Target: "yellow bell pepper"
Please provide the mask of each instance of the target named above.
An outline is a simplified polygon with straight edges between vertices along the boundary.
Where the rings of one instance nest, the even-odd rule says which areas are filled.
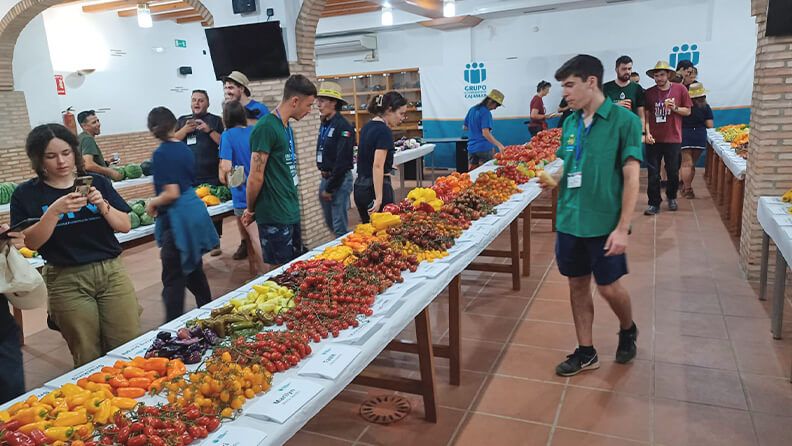
[[[60,413],[64,412],[68,412],[70,409],[68,405],[67,399],[63,398],[65,399],[60,399],[56,404],[54,408],[51,410],[50,415],[55,416],[56,416]]]
[[[57,400],[64,397],[62,393],[58,390],[57,390],[47,394],[46,396],[41,399],[41,403],[47,404],[53,407],[57,405]]]
[[[374,227],[376,231],[385,230],[393,226],[397,225],[401,223],[401,219],[398,215],[394,215],[389,212],[385,212],[381,213],[375,213],[371,214],[371,223]]]
[[[108,398],[100,397],[93,397],[89,400],[85,406],[86,409],[89,414],[95,414],[100,411],[102,403]]]
[[[63,385],[60,389],[63,395],[68,398],[68,397],[76,395],[81,393],[86,390],[75,384],[68,383]]]
[[[94,421],[100,424],[108,424],[111,418],[115,412],[119,410],[119,409],[113,406],[111,400],[105,400],[100,403],[98,411],[94,415]]]
[[[56,441],[66,441],[71,440],[75,433],[75,429],[71,426],[67,427],[63,426],[64,427],[53,427],[47,428],[44,432],[47,437],[51,440]]]
[[[34,408],[27,407],[29,408],[24,408],[17,411],[10,419],[15,420],[21,422],[23,425],[39,421],[36,416],[36,412]]]
[[[118,409],[128,410],[133,409],[137,404],[137,400],[130,398],[114,397],[111,401],[113,406],[120,408]]]
[[[376,230],[372,224],[368,223],[369,224],[358,224],[355,229],[353,233],[364,235],[373,235]]]
[[[2,410],[4,411],[0,411],[0,422],[6,422],[10,420],[11,419],[11,415],[10,414],[7,410]]]
[[[42,421],[38,421],[21,426],[18,430],[19,431],[26,434],[30,433],[32,430],[37,429],[43,431],[47,428],[52,426],[52,421],[43,420]]]
[[[53,424],[56,427],[61,427],[74,426],[79,424],[83,424],[87,422],[87,414],[84,408],[76,411],[62,412],[58,414]]]

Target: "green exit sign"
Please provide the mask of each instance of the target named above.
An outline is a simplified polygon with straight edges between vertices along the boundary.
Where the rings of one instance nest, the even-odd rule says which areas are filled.
[[[186,48],[187,46],[187,42],[186,40],[176,39],[175,42],[175,47],[180,48]]]

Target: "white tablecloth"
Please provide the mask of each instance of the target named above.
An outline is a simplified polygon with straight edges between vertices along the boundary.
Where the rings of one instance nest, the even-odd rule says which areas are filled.
[[[786,211],[792,204],[788,203],[784,203],[777,197],[759,197],[757,212],[757,216],[760,224],[763,229],[773,241],[781,253],[788,264],[792,266],[792,215]]]
[[[433,152],[435,148],[435,144],[424,144],[419,147],[415,149],[409,149],[396,152],[394,156],[393,165],[397,166],[416,159],[427,155]]]
[[[368,318],[374,328],[352,344],[362,351],[335,380],[298,376],[300,369],[305,365],[307,359],[297,367],[274,375],[273,389],[292,379],[298,378],[319,385],[322,390],[283,424],[251,417],[247,414],[251,407],[267,395],[260,396],[248,402],[243,408],[244,415],[231,422],[223,424],[221,429],[240,427],[252,428],[265,435],[261,444],[278,445],[285,443],[354,379],[405,327],[447,287],[450,281],[467,267],[542,192],[535,180],[520,186],[521,192],[514,195],[506,202],[496,207],[496,214],[487,216],[473,223],[456,242],[455,246],[449,250],[449,256],[431,263],[423,262],[415,273],[403,273],[404,282],[395,285],[377,297],[374,309],[381,308]],[[215,308],[234,297],[247,292],[253,284],[261,283],[285,270],[286,265],[258,278],[215,300],[204,308]],[[340,339],[329,338],[311,346],[314,353],[329,345],[339,343]],[[327,247],[341,242],[337,239],[313,250],[295,261],[307,259],[317,254]],[[490,162],[471,172],[471,178],[476,178],[480,173],[495,170],[496,166]],[[547,170],[554,173],[562,164],[560,160],[548,165]],[[139,343],[140,352],[126,352],[131,355],[144,353],[148,346],[146,342]],[[105,358],[83,367],[100,367]],[[211,445],[211,437],[200,444]],[[36,389],[30,393],[42,394],[42,389]],[[58,385],[62,380],[52,380],[52,385]]]
[[[723,136],[714,129],[707,129],[707,137],[708,141],[720,158],[735,177],[739,179],[744,179],[747,166],[747,161],[738,155],[728,142],[724,141]]]

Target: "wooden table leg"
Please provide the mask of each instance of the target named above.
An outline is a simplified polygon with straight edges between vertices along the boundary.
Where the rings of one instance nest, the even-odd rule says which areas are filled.
[[[741,220],[741,213],[740,204],[742,200],[740,190],[741,189],[740,185],[741,181],[732,175],[731,178],[731,187],[729,203],[729,213],[731,232],[734,233],[738,232],[739,224],[738,222]]]
[[[19,328],[19,339],[20,345],[24,346],[25,344],[23,324],[23,319],[22,310],[13,307],[13,315],[16,322]]]
[[[706,151],[704,179],[705,179],[707,184],[710,184],[711,180],[712,172],[712,164],[714,153],[714,151],[709,144]]]
[[[437,422],[437,408],[435,388],[434,361],[434,357],[432,349],[430,320],[427,309],[423,309],[415,319],[416,332],[421,380],[421,392],[424,402],[425,417],[428,422]]]
[[[532,223],[531,218],[531,206],[530,203],[522,213],[523,223],[523,247],[522,251],[523,257],[523,276],[527,277],[530,276],[531,238],[531,227]]]
[[[722,172],[719,177],[718,192],[718,200],[717,205],[723,207],[726,197],[725,191],[727,182],[726,179],[727,176],[730,172],[725,164],[721,159],[720,163]]]
[[[457,386],[461,383],[461,304],[461,284],[460,275],[456,275],[452,280],[448,287],[449,295],[449,336],[450,384]]]
[[[733,181],[734,177],[730,170],[727,170],[724,178],[723,203],[724,207],[723,212],[727,228],[731,229],[732,220],[734,217],[731,213],[732,210],[731,205],[733,186]]]
[[[774,286],[771,319],[771,330],[774,339],[781,339],[782,335],[783,309],[785,298],[785,288],[787,272],[787,264],[781,252],[777,250],[776,253]]]
[[[510,225],[510,238],[511,260],[511,271],[513,283],[513,290],[519,291],[521,287],[520,262],[521,262],[519,238],[519,230],[518,219],[515,219]]]
[[[738,237],[741,235],[743,205],[745,188],[745,180],[738,180],[735,185],[736,191],[736,200],[735,209],[737,217],[734,231],[734,235]]]
[[[712,170],[712,174],[709,183],[710,188],[710,192],[714,202],[717,204],[717,189],[718,179],[720,174],[719,161],[719,157],[713,153]]]
[[[769,250],[769,243],[770,239],[768,234],[763,229],[762,236],[762,244],[760,260],[760,277],[759,300],[766,300],[766,293],[768,276]]]

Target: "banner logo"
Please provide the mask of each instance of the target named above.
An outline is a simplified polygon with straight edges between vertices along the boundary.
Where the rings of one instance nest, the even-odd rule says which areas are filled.
[[[697,44],[690,45],[686,43],[679,46],[674,46],[670,55],[669,56],[669,62],[672,68],[676,68],[677,64],[682,61],[687,60],[691,62],[694,66],[699,64],[700,58],[700,52]]]
[[[473,62],[465,65],[465,68],[463,73],[466,84],[464,88],[464,97],[467,99],[484,99],[487,95],[487,85],[484,83],[487,78],[487,70],[483,63]]]

